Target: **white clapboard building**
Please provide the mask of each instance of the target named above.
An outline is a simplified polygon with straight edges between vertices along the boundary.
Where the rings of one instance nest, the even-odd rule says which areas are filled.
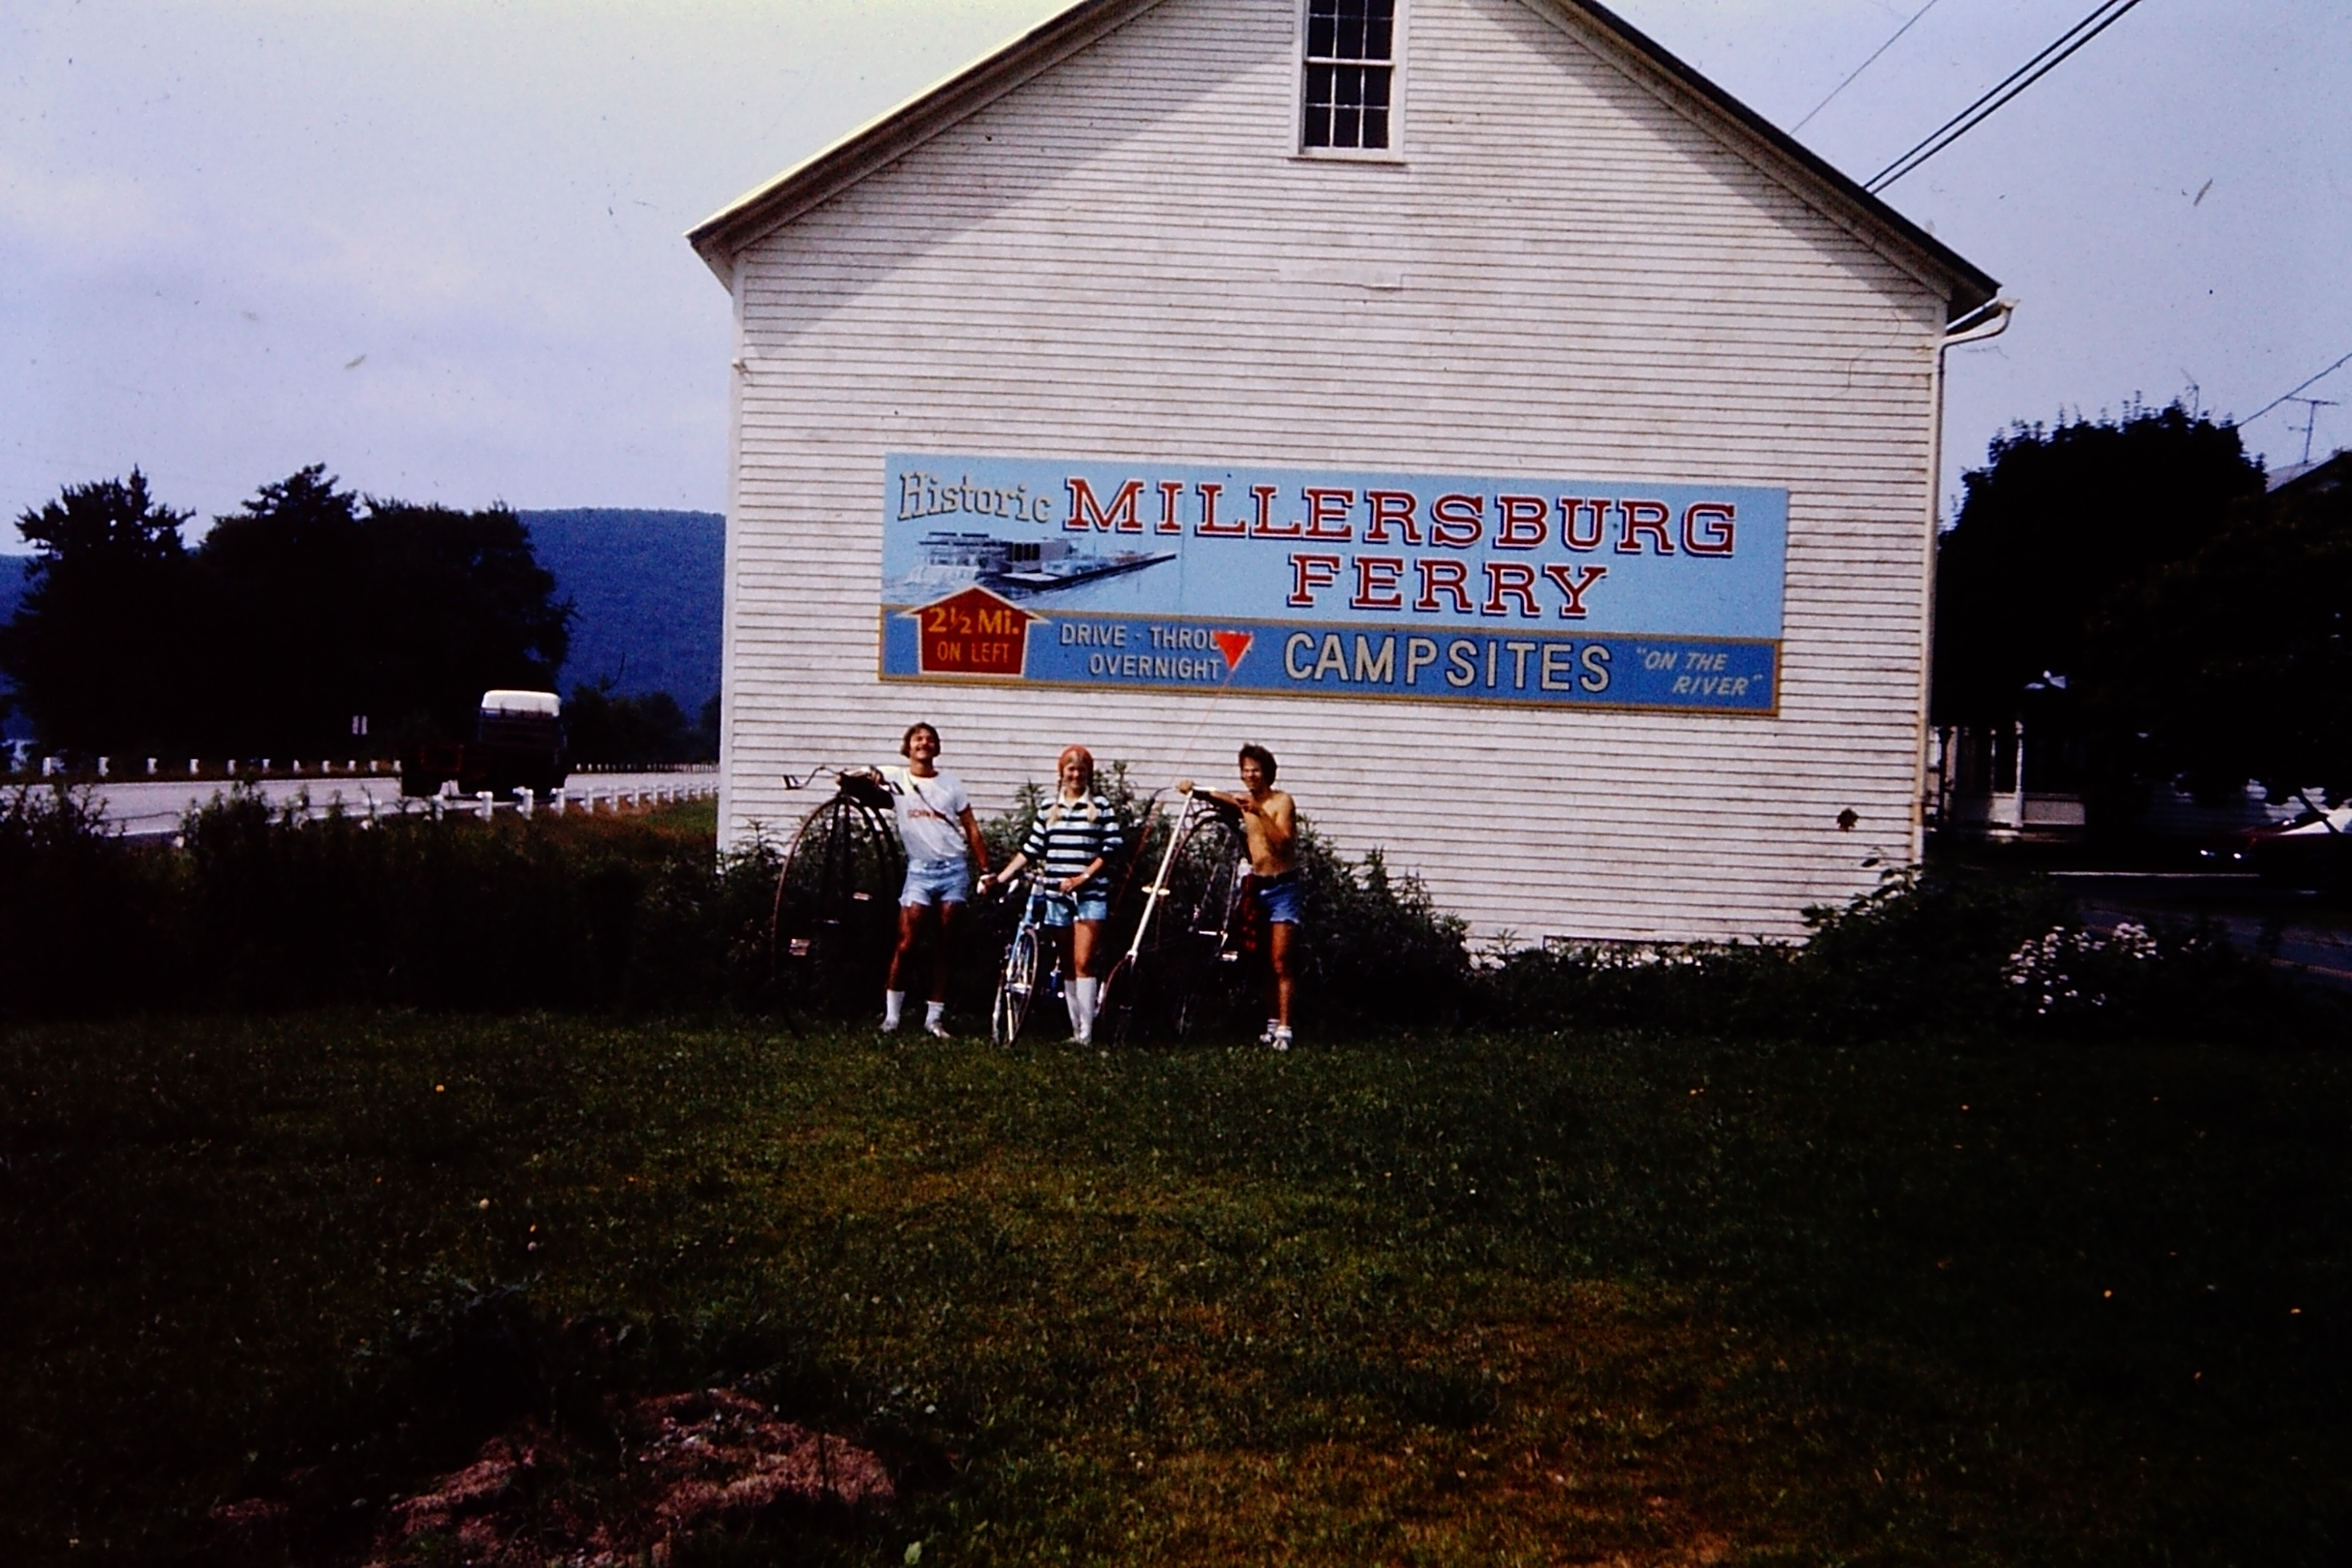
[[[1997,310],[1994,281],[1599,6],[1566,0],[1086,0],[713,216],[690,237],[732,294],[737,324],[727,571],[722,823],[730,842],[787,830],[814,802],[782,781],[821,764],[891,759],[905,723],[932,720],[983,814],[1002,810],[1074,740],[1158,784],[1181,773],[1224,782],[1239,742],[1269,745],[1307,815],[1346,854],[1380,847],[1486,936],[1658,941],[1800,933],[1805,905],[1846,900],[1918,852],[1942,346]]]

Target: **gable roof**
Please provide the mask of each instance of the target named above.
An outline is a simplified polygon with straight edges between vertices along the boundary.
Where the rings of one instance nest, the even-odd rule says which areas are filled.
[[[869,175],[1160,3],[1157,0],[1076,0],[1024,34],[833,143],[698,224],[686,237],[722,282],[731,283],[733,258],[754,241]],[[1948,319],[1956,320],[1990,303],[1999,289],[1992,278],[1603,5],[1586,0],[1521,0],[1530,8],[1595,40],[1673,103],[1871,247],[1890,253],[1915,274],[1948,287]]]

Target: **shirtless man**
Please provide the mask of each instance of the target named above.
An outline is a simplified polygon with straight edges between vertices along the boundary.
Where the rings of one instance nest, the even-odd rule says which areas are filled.
[[[1291,1010],[1293,986],[1292,946],[1301,910],[1301,891],[1297,862],[1295,800],[1286,792],[1274,788],[1277,761],[1266,748],[1254,743],[1242,746],[1238,754],[1239,771],[1245,793],[1201,792],[1240,811],[1253,874],[1253,890],[1267,922],[1271,1013],[1262,1040],[1279,1052],[1292,1046]],[[1195,792],[1194,782],[1183,778],[1174,787],[1187,796]]]

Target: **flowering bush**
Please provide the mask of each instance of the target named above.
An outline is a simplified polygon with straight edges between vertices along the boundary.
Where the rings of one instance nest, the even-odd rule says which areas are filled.
[[[2105,935],[2086,928],[2056,925],[2016,948],[2005,962],[2002,973],[2007,984],[2023,989],[2036,1014],[2044,1017],[2064,1010],[2105,1008],[2109,1002],[2109,983],[2117,967],[2152,963],[2164,957],[2163,946],[2147,928],[2126,921]]]

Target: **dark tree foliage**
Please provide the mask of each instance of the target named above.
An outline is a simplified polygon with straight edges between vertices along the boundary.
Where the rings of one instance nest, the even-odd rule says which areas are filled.
[[[2246,457],[2235,427],[2188,411],[2177,403],[2159,411],[2133,410],[2123,419],[2017,428],[1990,444],[1988,467],[1967,473],[1960,517],[1939,546],[1934,695],[1938,723],[1995,723],[2013,718],[2021,692],[2048,672],[2072,679],[2081,669],[2089,634],[2103,606],[2159,568],[2186,559],[2214,539],[2237,507],[2262,495],[2263,470]]]
[[[364,520],[374,598],[369,684],[383,719],[376,731],[394,740],[431,736],[456,738],[467,732],[483,690],[501,687],[551,690],[567,651],[572,606],[555,597],[556,579],[536,562],[528,529],[503,505],[469,512],[370,499]]]
[[[2111,601],[2096,626],[2085,668],[2093,722],[2110,732],[2144,737],[2145,765],[2157,773],[2179,775],[2200,795],[2216,795],[2257,779],[2277,798],[2315,784],[2334,802],[2352,795],[2352,483],[2285,488],[2264,502],[2243,504],[2205,546]]]
[[[92,752],[296,757],[380,752],[413,737],[463,738],[485,689],[550,689],[565,654],[571,611],[533,556],[528,529],[504,506],[469,512],[355,496],[315,465],[263,488],[234,515],[219,519],[196,552],[184,551],[178,531],[185,518],[151,501],[142,478],[68,488],[59,500],[19,520],[20,532],[41,552],[30,567],[34,587],[0,639],[0,656],[42,738],[49,746]],[[367,716],[367,738],[354,737],[352,719]]]
[[[0,629],[0,668],[14,684],[16,702],[52,748],[99,753],[175,749],[194,734],[186,702],[194,646],[190,595],[192,564],[179,533],[188,516],[156,503],[142,473],[134,468],[129,478],[66,487],[58,499],[18,517],[18,533],[37,552],[25,567],[27,587],[13,619]]]
[[[366,542],[357,513],[359,501],[315,466],[262,488],[236,514],[218,519],[199,552],[205,675],[198,700],[205,734],[215,748],[239,754],[349,749],[352,715],[369,712],[366,691],[354,689],[352,677],[371,644]]]
[[[717,756],[716,700],[706,705],[702,726],[692,725],[677,700],[666,691],[635,696],[615,694],[614,678],[607,676],[594,684],[575,685],[563,709],[569,754],[574,763],[625,765],[709,761]]]

